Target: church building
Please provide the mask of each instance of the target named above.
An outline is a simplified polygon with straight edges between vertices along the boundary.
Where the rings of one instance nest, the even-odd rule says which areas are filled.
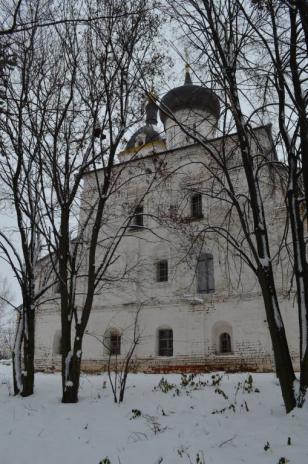
[[[193,83],[187,68],[184,84],[171,90],[162,98],[158,108],[153,96],[149,97],[145,110],[145,123],[129,139],[114,168],[116,183],[106,211],[97,261],[103,255],[111,240],[122,234],[113,261],[96,294],[83,346],[82,368],[89,371],[102,371],[110,363],[121,362],[132,349],[133,369],[146,372],[180,372],[216,370],[244,370],[267,371],[273,370],[272,348],[261,291],[255,276],[241,255],[242,250],[250,256],[238,219],[224,192],[223,175],[218,162],[227,163],[235,194],[244,199],[247,192],[247,187],[235,132],[226,133],[220,129],[222,108],[218,96],[210,89]],[[268,225],[279,302],[294,363],[298,363],[298,326],[294,295],[290,295],[291,267],[287,255],[278,251],[284,232],[285,214],[283,194],[275,180],[275,173],[268,167],[261,172],[262,191]],[[41,305],[37,313],[36,332],[36,369],[58,369],[61,365],[61,347],[60,314],[57,302],[57,289],[52,287],[53,298]],[[252,129],[252,146],[270,159],[275,158],[270,125]],[[97,178],[103,177],[103,169],[85,173],[80,215],[80,224],[95,196]],[[158,113],[164,128],[164,132],[158,130]],[[81,278],[79,293],[83,299],[83,283]],[[232,246],[232,239],[237,247]]]

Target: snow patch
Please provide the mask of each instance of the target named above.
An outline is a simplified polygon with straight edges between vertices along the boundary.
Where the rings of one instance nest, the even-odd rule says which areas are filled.
[[[183,297],[186,300],[192,303],[199,304],[200,304],[204,303],[204,299],[203,299],[200,297],[193,295],[188,294],[184,294]]]
[[[270,263],[270,261],[268,257],[264,258],[259,258],[260,263],[262,266],[263,267],[268,267]]]
[[[111,463],[184,464],[202,462],[197,456],[204,457],[204,462],[216,464],[224,463],[277,464],[282,456],[294,464],[302,464],[307,462],[308,451],[307,436],[308,410],[307,404],[286,416],[282,403],[280,388],[273,383],[273,374],[252,374],[253,386],[259,390],[249,392],[237,387],[248,378],[248,373],[223,375],[218,388],[212,385],[212,374],[196,376],[192,388],[181,386],[181,376],[175,374],[162,374],[171,390],[166,393],[157,388],[162,378],[161,374],[130,374],[124,401],[120,407],[114,403],[107,375],[82,375],[81,380],[81,399],[80,403],[60,405],[59,390],[62,375],[39,373],[36,378],[36,394],[24,400],[10,396],[8,388],[0,384],[0,408],[1,412],[0,435],[2,439],[1,464],[29,464],[38,463],[51,464],[63,462],[67,464],[97,464],[108,457]],[[0,363],[0,383],[11,376],[11,368]],[[208,383],[203,387],[195,389],[199,380]],[[138,408],[140,416],[133,418],[132,410]],[[267,442],[271,445],[269,450],[263,449]],[[175,388],[179,389],[179,395],[175,394]],[[292,444],[288,447],[288,436]],[[108,387],[102,387],[105,380]]]

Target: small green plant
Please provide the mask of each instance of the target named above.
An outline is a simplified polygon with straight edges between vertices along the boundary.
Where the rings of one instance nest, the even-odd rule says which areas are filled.
[[[189,462],[189,463],[193,464],[190,454],[187,452],[188,448],[180,447],[182,448],[177,449],[177,452],[178,454],[181,458],[184,457],[188,458]],[[205,464],[205,461],[204,456],[202,451],[199,451],[196,456],[196,459],[195,464]]]
[[[168,428],[165,426],[164,427],[158,422],[157,417],[146,414],[147,415],[143,415],[144,420],[145,419],[148,426],[152,432],[156,435],[163,432]]]
[[[107,457],[104,458],[104,459],[99,462],[99,464],[111,464],[111,462],[109,458]]]
[[[138,409],[132,409],[132,418],[131,416],[130,420],[135,419],[139,417],[141,417],[141,415],[142,415],[140,410]]]
[[[236,386],[235,389],[236,389],[236,393],[240,390],[247,393],[260,393],[260,390],[254,386],[253,379],[252,375],[250,373],[247,378],[242,382],[239,381]]]
[[[212,411],[211,414],[221,414],[229,410],[231,410],[235,413],[236,412],[236,408],[234,403],[230,403],[229,406],[227,406],[219,410],[216,410],[218,409]]]
[[[184,454],[186,454],[186,450],[182,447],[178,449],[177,448],[177,452],[180,457],[183,457]]]
[[[246,412],[249,412],[249,410],[246,400],[244,400],[244,405]],[[243,408],[243,405],[242,406]]]
[[[211,376],[212,380],[212,386],[219,386],[223,378],[223,375],[219,374],[215,374]]]
[[[182,373],[181,376],[181,380],[180,385],[182,388],[189,387],[193,387],[195,386],[195,382],[194,379],[196,378],[196,374],[192,374],[194,373],[188,375]]]
[[[205,462],[204,457],[202,452],[198,452],[196,456],[196,464],[205,464]]]
[[[164,377],[162,377],[159,382],[157,386],[158,387],[154,387],[154,391],[160,391],[164,393],[168,393],[170,391],[175,389],[176,387],[176,385],[168,382]]]
[[[228,397],[226,393],[221,389],[217,387],[215,390],[215,394],[216,393],[222,396],[224,396],[222,397],[226,400],[228,400]]]
[[[188,374],[181,374],[181,378],[180,387],[183,388],[188,388],[191,390],[198,390],[203,388],[208,385],[208,381],[203,381],[199,378],[198,380],[197,374],[191,373],[193,374],[186,375]]]
[[[270,442],[269,444],[268,440],[264,446],[264,450],[267,451],[270,449]]]
[[[249,374],[247,378],[247,379],[244,380],[243,385],[243,391],[247,392],[248,393],[253,393],[251,392],[259,393],[260,391],[257,387],[256,389],[253,383],[253,378],[251,374]]]

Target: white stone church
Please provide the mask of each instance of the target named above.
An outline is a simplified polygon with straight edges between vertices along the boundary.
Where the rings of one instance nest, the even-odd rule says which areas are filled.
[[[160,117],[164,127],[164,133],[159,133],[157,127],[157,108],[150,98],[146,107],[145,124],[134,133],[119,156],[119,162],[114,168],[116,181],[102,229],[100,253],[103,257],[112,237],[122,236],[113,259],[96,294],[83,349],[83,369],[97,371],[104,369],[108,362],[122,361],[135,343],[133,357],[134,369],[149,372],[225,370],[254,370],[265,371],[273,369],[272,348],[260,289],[253,273],[236,250],[218,231],[228,230],[242,250],[247,247],[236,216],[231,210],[223,191],[218,164],[212,160],[214,155],[227,162],[236,193],[244,198],[247,189],[237,145],[237,133],[221,136],[219,129],[220,104],[218,97],[209,89],[192,83],[187,69],[184,85],[170,90],[163,98],[160,105]],[[294,293],[290,292],[291,268],[286,255],[277,252],[284,232],[285,216],[283,194],[275,180],[275,173],[268,167],[262,171],[262,193],[266,209],[279,302],[294,363],[298,364],[298,347],[297,310],[294,304]],[[57,288],[52,288],[50,301],[42,305],[37,313],[36,332],[36,368],[41,369],[56,369],[60,367],[60,314],[57,301]],[[95,200],[97,182],[104,175],[102,169],[85,174],[80,219],[81,224],[88,206]],[[275,156],[269,125],[253,129],[252,145],[271,159]],[[83,298],[81,278],[79,294]]]

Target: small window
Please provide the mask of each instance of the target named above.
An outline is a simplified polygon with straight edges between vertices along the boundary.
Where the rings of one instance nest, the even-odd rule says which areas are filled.
[[[55,293],[60,293],[61,291],[61,284],[60,282],[56,282],[55,287],[54,285],[55,291]]]
[[[170,205],[169,210],[169,215],[172,219],[173,218],[177,216],[177,206],[175,205]]]
[[[109,340],[109,355],[113,356],[120,355],[121,353],[121,336],[120,334],[116,332],[112,332],[110,335]]]
[[[225,332],[220,335],[220,353],[231,353],[231,338],[230,334]]]
[[[134,227],[138,228],[139,227],[143,227],[144,224],[143,219],[143,215],[144,209],[142,205],[140,205],[135,208],[134,215],[133,217],[131,226]]]
[[[201,218],[203,217],[202,208],[202,195],[199,193],[195,193],[191,198],[191,217],[194,218]]]
[[[159,341],[158,352],[159,356],[173,356],[173,330],[171,329],[163,329],[159,330],[159,338],[158,343]]]
[[[53,341],[53,355],[61,355],[62,353],[62,339],[61,330],[57,330],[55,333]]]
[[[197,283],[197,293],[212,293],[215,291],[214,272],[213,255],[209,253],[201,255],[198,260],[197,265],[196,273]]]
[[[160,260],[156,265],[156,278],[157,282],[164,282],[168,281],[168,261],[166,260]]]

